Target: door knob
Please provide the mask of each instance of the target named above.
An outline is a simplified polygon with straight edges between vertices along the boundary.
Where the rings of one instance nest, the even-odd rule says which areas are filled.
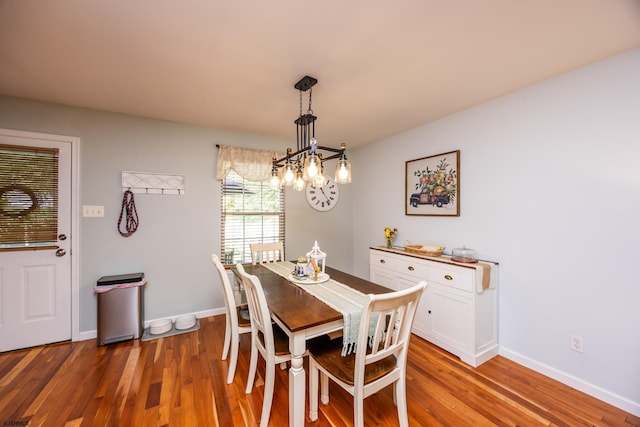
[[[61,257],[65,255],[66,253],[67,252],[63,249],[58,249],[55,254],[57,257]]]

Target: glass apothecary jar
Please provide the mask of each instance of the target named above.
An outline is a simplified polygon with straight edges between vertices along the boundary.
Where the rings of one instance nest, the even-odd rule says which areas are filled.
[[[478,261],[476,251],[469,248],[464,247],[460,248],[456,248],[452,249],[452,260],[457,262],[470,263],[474,263]]]

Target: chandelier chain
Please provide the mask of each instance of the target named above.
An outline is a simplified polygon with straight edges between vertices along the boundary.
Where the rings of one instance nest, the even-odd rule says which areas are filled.
[[[303,100],[303,92],[301,89],[299,92],[299,117],[302,116],[303,106],[302,108]]]

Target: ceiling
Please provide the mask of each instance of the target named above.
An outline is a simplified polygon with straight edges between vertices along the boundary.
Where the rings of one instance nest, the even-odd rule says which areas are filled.
[[[357,147],[429,122],[565,72],[640,46],[640,0],[326,0],[322,1],[266,0],[0,0],[0,94],[233,130],[252,132],[295,140],[294,121],[299,112],[299,93],[293,86],[305,74],[319,79],[313,90],[313,111],[318,117],[316,133],[320,145]]]

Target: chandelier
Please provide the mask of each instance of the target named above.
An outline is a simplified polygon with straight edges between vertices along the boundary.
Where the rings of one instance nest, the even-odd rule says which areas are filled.
[[[351,166],[346,156],[346,146],[343,142],[338,149],[318,145],[315,136],[315,122],[317,118],[313,113],[312,106],[312,87],[318,82],[314,77],[305,76],[293,86],[299,91],[300,103],[299,117],[294,121],[297,133],[296,138],[297,145],[295,151],[287,147],[286,156],[280,159],[273,158],[270,184],[271,188],[279,188],[284,185],[291,186],[296,190],[301,191],[305,189],[307,183],[316,188],[326,185],[329,179],[325,173],[323,162],[334,159],[339,159],[337,163],[334,178],[335,182],[342,184],[351,182]],[[303,92],[309,92],[307,112],[303,113]]]

